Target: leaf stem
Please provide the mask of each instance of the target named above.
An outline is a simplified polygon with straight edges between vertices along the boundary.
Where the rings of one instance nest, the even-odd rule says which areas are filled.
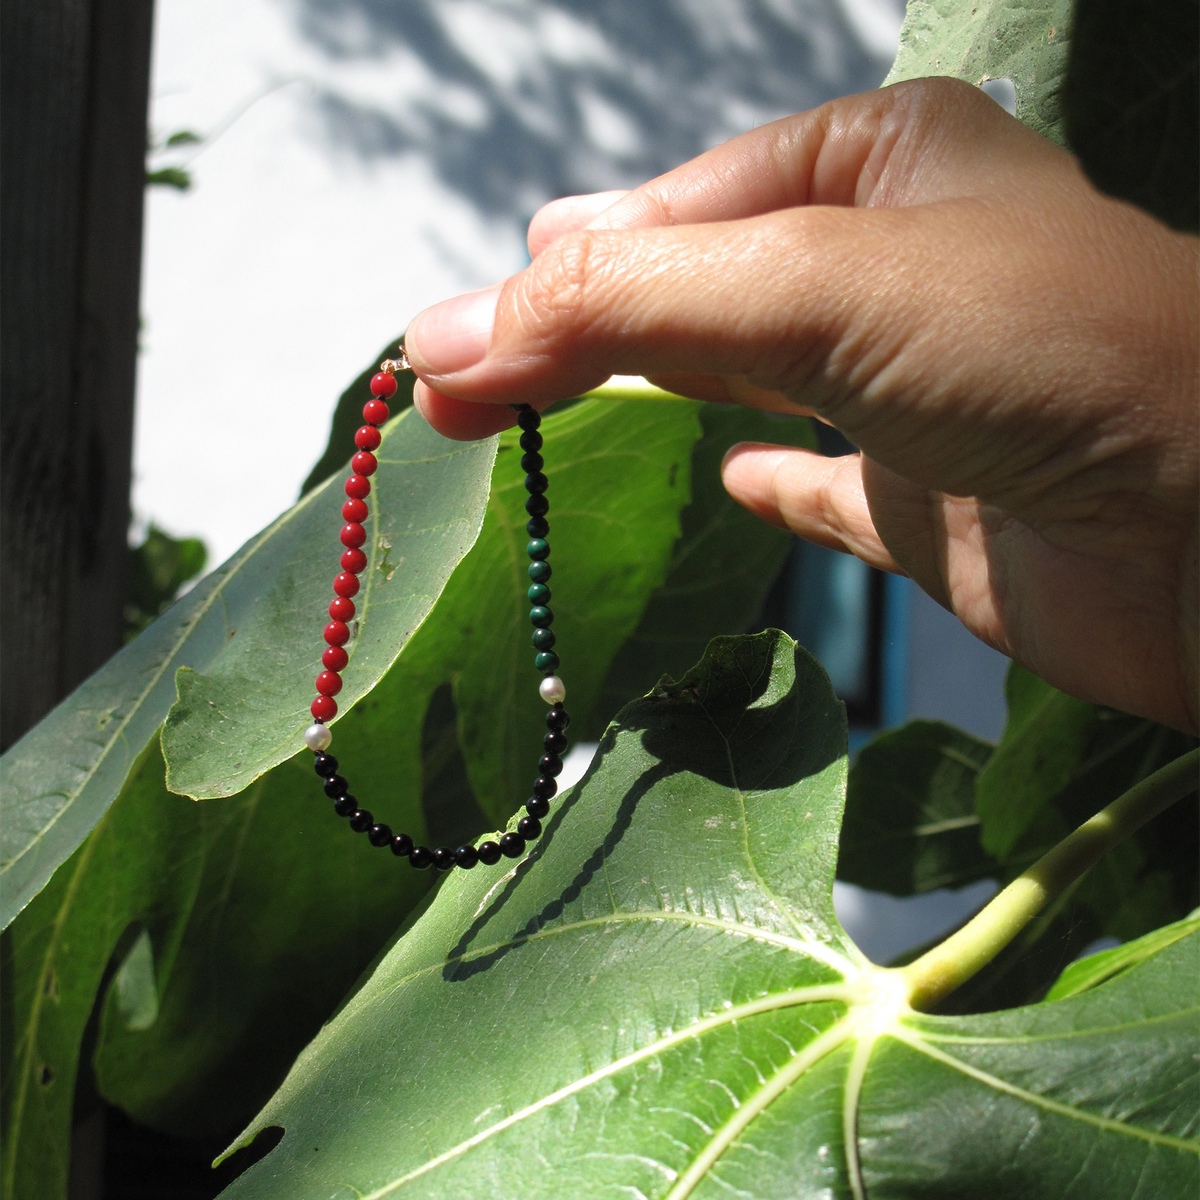
[[[1198,748],[1176,759],[1135,785],[1065,838],[1006,887],[966,925],[937,946],[901,970],[908,988],[908,1003],[916,1010],[927,1010],[965,982],[990,962],[1052,900],[1115,846],[1175,802],[1197,789],[1200,752]]]

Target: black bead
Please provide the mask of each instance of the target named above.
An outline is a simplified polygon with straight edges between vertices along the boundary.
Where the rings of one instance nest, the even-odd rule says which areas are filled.
[[[541,822],[535,817],[531,815],[523,818],[518,822],[517,831],[521,836],[527,840],[532,840],[538,837],[542,830]]]
[[[493,865],[498,862],[501,856],[501,851],[499,846],[495,841],[487,840],[480,844],[477,848],[478,860],[486,865]]]
[[[537,452],[541,450],[543,446],[543,439],[542,435],[534,430],[528,430],[522,434],[519,440],[519,444],[523,451],[530,452]]]
[[[526,531],[531,538],[545,538],[549,532],[550,527],[548,521],[542,516],[533,516],[526,524]]]
[[[534,606],[530,611],[529,617],[532,625],[542,628],[547,628],[553,623],[554,615],[552,610],[545,606]],[[328,790],[328,782],[326,786]]]
[[[539,428],[541,421],[541,416],[538,411],[529,406],[522,406],[518,416],[517,423],[523,431],[535,431]]]
[[[532,645],[539,651],[545,651],[551,649],[554,645],[556,641],[556,636],[550,629],[542,628],[537,628],[533,631],[532,638]]]
[[[550,506],[548,500],[544,494],[539,493],[528,496],[525,506],[527,512],[532,516],[544,516],[548,511]]]
[[[499,839],[499,846],[501,853],[508,857],[513,858],[519,857],[525,851],[525,840],[520,834],[513,832],[507,832]]]
[[[539,495],[545,492],[548,488],[549,481],[547,476],[543,473],[539,471],[528,473],[525,478],[524,485],[527,491],[533,495]]]
[[[539,761],[538,768],[540,776],[556,777],[560,774],[563,768],[563,761],[555,754],[546,754]]]
[[[410,854],[414,847],[413,839],[408,835],[403,833],[395,835],[392,839],[391,844],[392,853],[398,857],[406,857]]]
[[[540,798],[549,799],[555,795],[557,791],[557,784],[554,778],[543,776],[539,776],[535,781],[532,790],[533,795]]]
[[[523,454],[520,465],[522,470],[527,473],[540,472],[544,466],[544,460],[541,454],[534,452]]]
[[[549,813],[549,804],[547,800],[534,797],[530,797],[526,802],[525,809],[531,816],[539,818],[544,817]]]
[[[460,846],[453,854],[458,866],[464,869],[470,869],[474,867],[479,860],[479,855],[475,847],[469,845]]]
[[[346,794],[348,787],[346,779],[336,774],[325,779],[323,786],[325,793],[328,797],[333,798]]]
[[[570,723],[570,716],[563,707],[561,703],[557,703],[546,713],[546,724],[552,730],[560,732],[566,729]]]
[[[433,862],[433,853],[426,846],[415,846],[409,854],[409,861],[414,868],[422,870],[428,868]]]
[[[526,550],[528,557],[532,560],[545,560],[549,556],[551,548],[548,542],[540,538],[534,538],[527,545]]]
[[[356,832],[367,832],[375,824],[373,816],[369,810],[360,809],[351,816],[349,823],[351,828]]]
[[[330,777],[336,773],[338,765],[338,760],[333,756],[319,751],[315,756],[314,769],[317,775],[326,778]]]
[[[433,851],[433,864],[435,868],[441,871],[447,871],[454,867],[457,861],[454,852],[448,848],[444,847],[440,847]]]
[[[352,817],[358,810],[358,800],[352,795],[346,794],[335,799],[334,804],[334,809],[337,814],[342,817]]]
[[[383,823],[379,823],[372,826],[368,833],[368,839],[373,846],[378,847],[389,845],[392,839],[392,832],[389,826]]]
[[[557,730],[553,730],[544,736],[543,740],[543,744],[546,750],[551,753],[560,754],[566,748],[568,740],[565,734]]]

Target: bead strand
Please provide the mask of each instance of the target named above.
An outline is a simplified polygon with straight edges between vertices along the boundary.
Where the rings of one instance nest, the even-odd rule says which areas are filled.
[[[373,398],[363,407],[364,424],[355,434],[356,453],[351,460],[352,473],[344,486],[348,498],[343,507],[341,570],[335,578],[324,639],[326,644],[311,710],[314,721],[303,738],[315,755],[314,768],[337,815],[347,818],[352,830],[366,834],[373,847],[389,846],[395,856],[408,859],[413,868],[446,871],[455,866],[470,869],[480,862],[491,866],[503,857],[516,858],[524,853],[527,842],[539,836],[562,769],[570,718],[563,706],[565,686],[556,673],[559,666],[548,582],[551,578],[547,488],[541,451],[540,414],[527,405],[517,406],[527,499],[526,503],[530,586],[528,593],[536,669],[544,675],[538,691],[550,708],[537,777],[516,830],[474,846],[427,848],[380,822],[351,795],[348,782],[338,771],[339,761],[328,752],[333,736],[326,723],[338,713],[335,698],[342,688],[341,674],[350,660],[345,648],[356,609],[352,600],[360,588],[358,576],[367,567],[364,545],[370,478],[379,466],[373,452],[382,442],[378,427],[390,418],[386,401],[396,393],[395,368],[409,365],[403,355],[399,363],[387,361],[369,383]]]

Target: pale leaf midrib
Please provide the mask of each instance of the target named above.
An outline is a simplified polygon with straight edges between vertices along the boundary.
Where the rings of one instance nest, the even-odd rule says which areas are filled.
[[[443,958],[411,972],[390,984],[378,994],[363,998],[356,1007],[367,1008],[382,1002],[399,989],[424,976],[458,962],[470,962],[503,950],[585,929],[626,922],[677,921],[686,924],[742,935],[753,940],[769,942],[827,966],[847,977],[855,976],[860,969],[856,964],[820,944],[794,938],[767,930],[687,912],[657,911],[637,912],[620,911],[600,916],[540,929],[534,933],[474,948],[456,956]]]

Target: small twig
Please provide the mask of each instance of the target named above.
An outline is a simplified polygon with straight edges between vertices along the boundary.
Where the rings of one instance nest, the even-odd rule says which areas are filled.
[[[959,931],[901,970],[908,988],[909,1004],[915,1009],[926,1010],[963,984],[996,957],[1037,915],[1049,903],[1111,849],[1162,811],[1197,788],[1200,750],[1193,750],[1148,776],[1078,828],[1013,881]]]

